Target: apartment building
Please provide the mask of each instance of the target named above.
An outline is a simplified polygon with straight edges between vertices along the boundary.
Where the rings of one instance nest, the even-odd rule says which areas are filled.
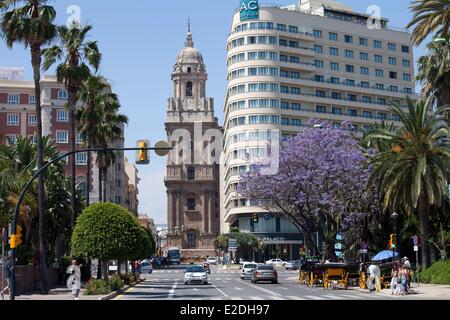
[[[265,258],[276,256],[287,259],[297,258],[299,249],[303,239],[292,223],[252,205],[249,200],[241,197],[236,191],[239,175],[248,169],[247,155],[258,156],[266,151],[268,141],[274,138],[271,130],[279,129],[282,140],[301,131],[311,118],[326,120],[337,128],[343,121],[350,121],[356,130],[366,129],[383,120],[397,122],[397,118],[387,110],[391,102],[405,103],[407,95],[414,96],[414,61],[412,44],[408,33],[390,28],[387,18],[380,18],[377,22],[378,26],[368,25],[369,15],[354,12],[350,7],[331,0],[303,0],[288,7],[262,6],[256,1],[244,1],[245,5],[235,12],[227,44],[228,90],[224,106],[225,150],[224,154],[225,162],[221,169],[222,213],[222,229],[226,231],[231,226],[237,226],[243,231],[252,232],[264,239],[266,246]]]

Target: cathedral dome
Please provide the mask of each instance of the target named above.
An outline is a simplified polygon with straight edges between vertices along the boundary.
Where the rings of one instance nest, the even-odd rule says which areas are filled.
[[[179,54],[178,54],[176,63],[179,64],[203,64],[203,58],[201,54],[194,46],[192,35],[189,31],[186,37],[185,48],[182,49]]]

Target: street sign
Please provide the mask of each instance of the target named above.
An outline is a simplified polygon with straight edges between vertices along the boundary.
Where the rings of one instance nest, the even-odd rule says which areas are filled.
[[[367,254],[368,250],[366,249],[362,249],[359,251],[363,254]]]
[[[414,235],[412,238],[414,246],[418,246],[419,242],[419,239],[417,235]]]
[[[418,246],[414,246],[414,251],[417,252],[419,251],[419,247]]]
[[[367,242],[365,241],[361,241],[361,248],[362,250],[366,250],[367,252],[368,245],[367,247]]]
[[[229,239],[228,244],[228,249],[232,251],[235,251],[237,248],[237,240],[235,239]]]

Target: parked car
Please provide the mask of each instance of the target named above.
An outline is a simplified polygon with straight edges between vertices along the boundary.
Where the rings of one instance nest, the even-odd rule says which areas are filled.
[[[278,267],[279,266],[283,266],[287,263],[286,262],[282,260],[277,258],[278,259],[271,259],[267,261],[266,260],[266,264],[272,264]]]
[[[151,274],[153,270],[152,265],[149,261],[143,261],[141,264],[141,273],[147,273]]]
[[[255,268],[257,268],[258,265],[255,263],[243,263],[241,270],[241,279],[251,279],[252,277],[252,273]]]
[[[292,260],[285,263],[284,266],[286,269],[287,270],[299,270],[301,267],[301,261],[299,260]]]
[[[218,261],[217,257],[208,257],[207,259],[207,263],[209,264],[213,264],[215,265],[219,262]]]
[[[206,269],[203,266],[199,265],[189,265],[186,270],[185,272],[184,281],[185,285],[192,284],[190,283],[195,283],[204,284],[204,285],[208,284],[208,278]]]
[[[278,274],[273,264],[265,264],[267,265],[262,265],[258,266],[253,270],[252,275],[252,283],[256,283],[259,281],[269,281],[275,284],[279,283],[278,282]]]

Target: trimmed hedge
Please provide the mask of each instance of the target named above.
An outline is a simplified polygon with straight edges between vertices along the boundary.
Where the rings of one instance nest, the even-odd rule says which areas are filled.
[[[86,288],[85,295],[105,295],[110,294],[112,290],[109,281],[102,279],[94,279],[96,280],[89,281]]]
[[[440,261],[436,262],[430,267],[420,273],[420,281],[424,283],[446,285],[450,284],[450,259],[445,261]]]

